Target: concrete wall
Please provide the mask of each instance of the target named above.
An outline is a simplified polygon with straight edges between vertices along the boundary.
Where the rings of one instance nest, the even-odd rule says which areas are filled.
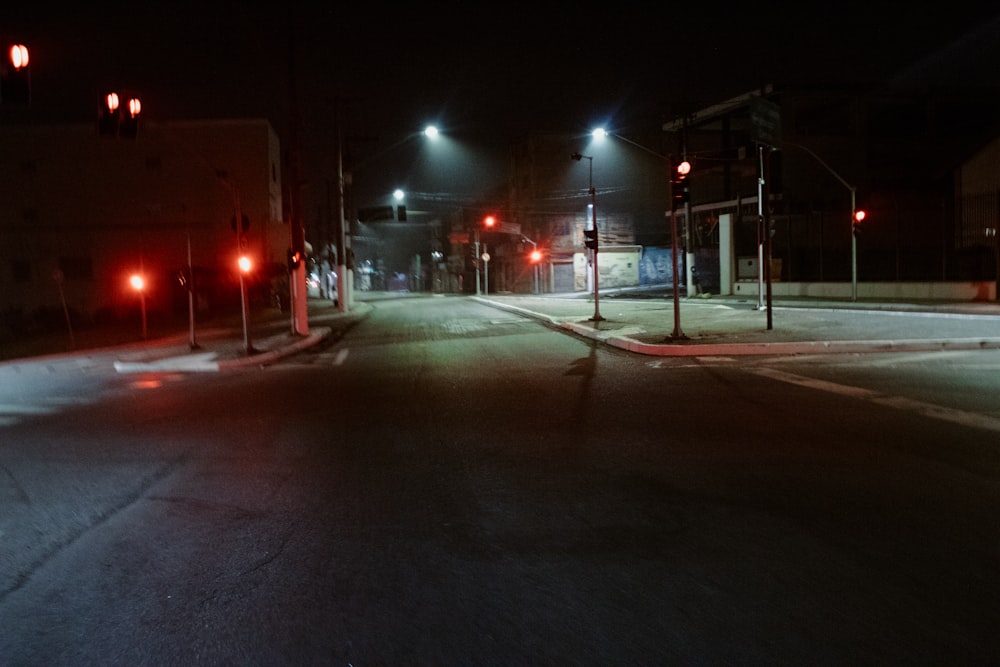
[[[947,301],[996,301],[996,283],[991,281],[979,282],[858,282],[857,287],[857,299],[862,300]],[[772,296],[779,297],[825,298],[848,300],[852,299],[852,284],[848,282],[803,283],[798,282],[772,282],[771,289]],[[758,297],[760,284],[756,281],[737,281],[732,284],[731,294]]]

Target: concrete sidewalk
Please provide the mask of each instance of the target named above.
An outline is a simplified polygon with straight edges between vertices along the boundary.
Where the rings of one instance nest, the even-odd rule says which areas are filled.
[[[770,309],[742,298],[680,298],[676,304],[672,298],[636,298],[636,292],[619,292],[600,299],[597,310],[592,297],[569,296],[557,297],[497,295],[476,298],[497,307],[540,319],[560,328],[635,353],[660,356],[755,355],[972,349],[1000,348],[1000,304],[988,303],[864,303],[806,300],[772,301]]]
[[[550,326],[637,354],[661,356],[784,355],[910,351],[1000,349],[1000,304],[980,302],[942,303],[870,303],[785,299],[771,303],[769,329],[768,310],[743,297],[680,298],[676,304],[671,297],[634,290],[623,290],[602,295],[597,314],[591,294],[533,295],[492,294],[478,297],[448,296],[444,298],[471,298],[487,305],[542,321]],[[286,314],[255,322],[251,338],[252,353],[247,353],[241,328],[219,328],[199,332],[198,349],[191,350],[187,334],[124,346],[2,362],[0,370],[15,373],[32,366],[51,369],[112,368],[121,374],[162,371],[207,372],[266,365],[314,345],[369,314],[374,305],[360,299],[345,314],[328,302],[310,302],[308,335],[292,334]]]
[[[675,305],[672,299],[621,291],[600,299],[600,320],[594,321],[594,300],[584,295],[491,295],[472,298],[491,306],[543,321],[554,327],[634,353],[657,356],[778,355],[827,353],[989,349],[1000,349],[1000,303],[957,303],[937,304],[828,302],[811,300],[772,302],[768,329],[768,310],[742,298],[704,298],[682,299]],[[373,305],[360,300],[345,314],[330,306],[310,310],[310,330],[307,336],[292,335],[282,323],[259,326],[253,337],[254,354],[247,354],[242,340],[233,329],[225,336],[205,343],[203,350],[191,351],[179,340],[174,345],[154,346],[121,355],[114,364],[118,372],[138,372],[170,369],[189,372],[225,370],[248,366],[263,366],[318,343],[331,333],[331,320],[366,317]]]

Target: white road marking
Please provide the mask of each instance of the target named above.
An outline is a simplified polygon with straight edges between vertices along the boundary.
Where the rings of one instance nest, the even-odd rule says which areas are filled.
[[[34,404],[0,404],[0,413],[5,414],[21,415],[30,414],[51,414],[55,409],[50,407]]]
[[[935,405],[899,396],[888,395],[870,390],[797,375],[769,368],[760,368],[749,371],[759,375],[776,380],[831,393],[847,396],[898,409],[912,412],[923,416],[981,429],[1000,432],[1000,420],[989,416]]]

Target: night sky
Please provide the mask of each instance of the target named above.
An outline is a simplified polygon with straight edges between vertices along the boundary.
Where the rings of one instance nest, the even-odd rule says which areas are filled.
[[[530,130],[582,132],[601,123],[625,134],[651,131],[676,115],[747,92],[764,83],[878,81],[923,58],[1000,14],[993,3],[948,2],[931,8],[899,3],[797,3],[744,2],[731,9],[724,3],[609,3],[598,9],[570,3],[435,4],[317,3],[155,2],[88,3],[68,9],[62,3],[22,2],[0,9],[0,39],[25,41],[32,48],[33,112],[36,119],[86,121],[95,117],[99,91],[108,85],[141,93],[145,117],[154,120],[231,117],[269,117],[288,147],[293,109],[298,112],[307,177],[315,183],[334,174],[332,119],[339,113],[354,160],[382,150],[430,121],[470,142],[501,150],[513,138]]]

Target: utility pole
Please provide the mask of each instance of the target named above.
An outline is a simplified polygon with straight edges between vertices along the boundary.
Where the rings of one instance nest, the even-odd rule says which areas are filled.
[[[589,162],[589,192],[591,200],[592,225],[590,230],[584,229],[586,247],[592,250],[593,285],[594,301],[594,313],[590,320],[598,323],[606,319],[600,315],[599,303],[600,299],[598,262],[599,246],[599,237],[596,210],[596,190],[593,184],[593,157],[575,153],[570,156],[572,160],[579,161],[586,158]]]
[[[290,218],[290,248],[292,255],[299,258],[295,267],[289,266],[289,282],[291,310],[291,334],[304,336],[309,333],[308,322],[308,309],[306,285],[306,265],[304,228],[302,214],[304,195],[304,178],[302,174],[301,153],[301,119],[298,111],[295,70],[295,25],[291,9],[289,9],[289,83],[290,111],[289,122],[290,148],[289,175],[291,182],[288,189]]]
[[[337,177],[336,232],[337,262],[337,283],[338,305],[340,312],[348,312],[350,305],[350,294],[348,254],[346,243],[347,234],[346,229],[344,198],[343,141],[339,110],[338,108],[337,119]]]

